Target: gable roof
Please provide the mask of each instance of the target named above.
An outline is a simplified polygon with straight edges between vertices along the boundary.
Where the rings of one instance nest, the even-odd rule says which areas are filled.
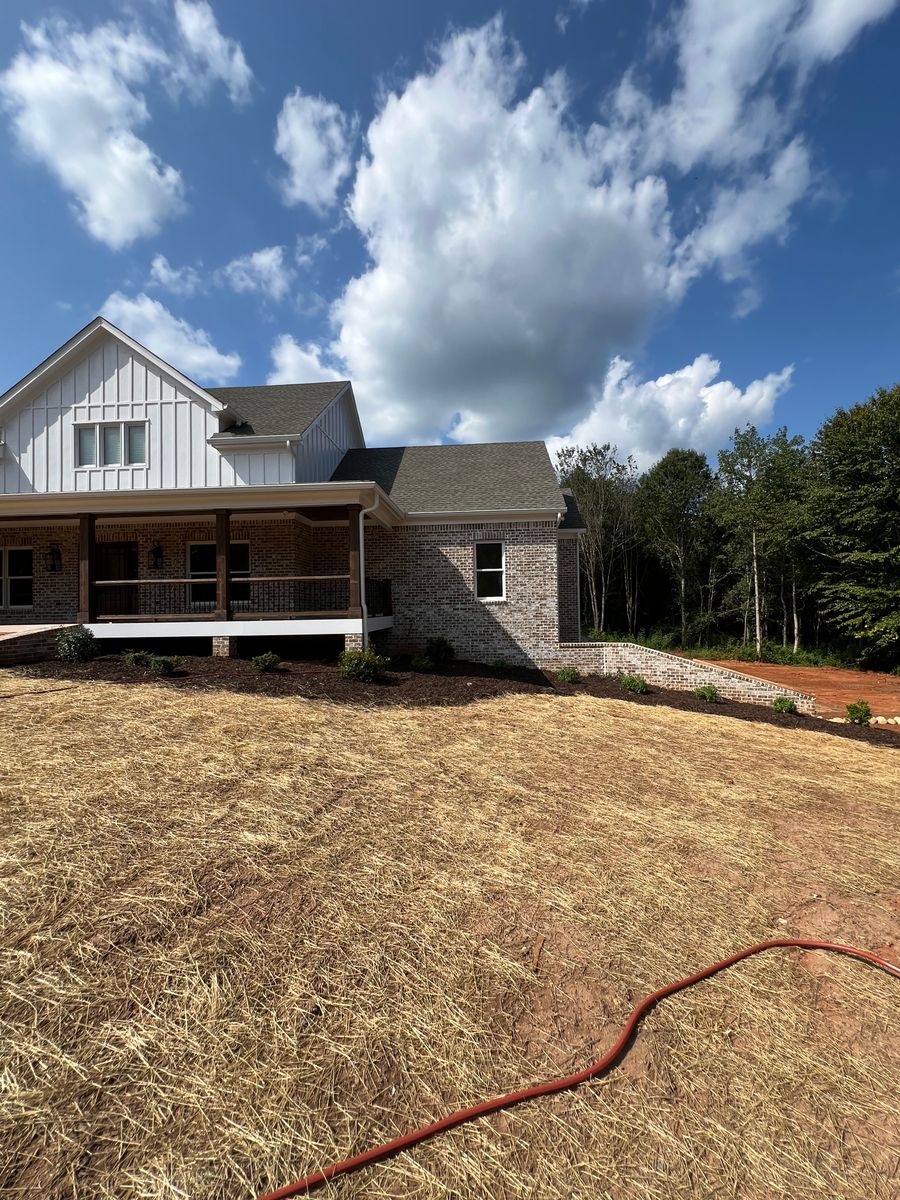
[[[585,530],[586,526],[577,504],[574,494],[569,489],[563,489],[562,493],[566,503],[566,511],[563,519],[560,524],[560,529],[570,531],[576,530],[581,531]]]
[[[81,329],[25,376],[0,395],[0,409],[13,404],[27,394],[33,386],[48,377],[77,352],[83,352],[104,335],[109,335],[125,345],[148,361],[160,371],[175,379],[182,387],[202,401],[214,412],[222,411],[224,404],[209,392],[102,316],[98,316]]]
[[[323,382],[241,387],[219,387],[207,389],[210,395],[228,407],[230,413],[240,420],[238,424],[222,431],[217,437],[236,436],[300,435],[310,426],[329,404],[350,386],[349,380]]]
[[[566,505],[544,442],[525,442],[438,445],[348,450],[332,475],[333,481],[371,481],[377,483],[400,508],[411,514],[426,514],[529,511],[563,512]]]

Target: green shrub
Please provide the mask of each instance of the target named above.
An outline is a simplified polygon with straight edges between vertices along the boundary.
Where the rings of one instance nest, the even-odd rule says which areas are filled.
[[[434,666],[439,668],[445,666],[455,658],[455,650],[452,644],[444,637],[434,637],[427,640],[424,653]]]
[[[581,682],[581,675],[577,668],[570,666],[563,666],[557,673],[557,678],[560,682],[573,684]]]
[[[435,670],[435,663],[427,654],[419,652],[412,655],[410,659],[410,669],[417,672],[431,672]]]
[[[72,663],[88,662],[95,657],[97,650],[93,633],[83,626],[76,626],[71,628],[63,629],[57,634],[56,643],[57,657],[62,661]]]
[[[619,677],[619,683],[623,690],[637,694],[647,694],[650,690],[649,685],[645,679],[639,675],[625,674]]]
[[[251,665],[258,671],[262,673],[274,672],[279,668],[281,661],[280,657],[272,651],[268,651],[251,658]]]
[[[864,727],[869,726],[872,716],[871,708],[868,702],[860,698],[857,702],[850,703],[846,706],[847,718],[848,722]]]
[[[371,649],[361,650],[343,650],[338,661],[338,673],[342,678],[373,682],[378,680],[388,661]]]
[[[778,696],[773,701],[772,706],[775,711],[782,714],[796,714],[798,710],[795,701],[789,697],[785,696]]]
[[[491,667],[493,671],[499,674],[505,674],[511,671],[513,668],[512,664],[504,658],[500,657],[492,661]]]
[[[128,667],[139,672],[159,677],[173,674],[178,667],[180,661],[177,657],[156,655],[145,650],[127,651],[122,657]]]
[[[127,667],[134,670],[147,671],[154,656],[149,652],[145,650],[133,651],[126,651],[122,656],[123,661]]]
[[[719,703],[721,698],[717,689],[714,685],[701,685],[694,690],[693,695],[697,698],[708,703]]]

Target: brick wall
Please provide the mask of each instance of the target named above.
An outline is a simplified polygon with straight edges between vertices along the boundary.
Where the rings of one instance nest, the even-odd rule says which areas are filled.
[[[60,626],[54,628],[0,638],[0,666],[6,666],[40,661],[56,657],[56,639]]]
[[[813,712],[816,700],[813,696],[719,666],[628,643],[575,642],[560,643],[555,653],[542,660],[540,665],[551,670],[571,665],[583,672],[603,675],[636,674],[643,676],[651,685],[679,690],[692,690],[702,685],[713,685],[726,698],[754,703],[769,704],[778,696],[786,696],[794,700],[800,712]]]
[[[560,641],[570,642],[579,640],[581,636],[579,613],[579,542],[577,537],[569,536],[560,536],[558,542],[559,614],[559,635]]]
[[[365,568],[367,577],[391,579],[394,625],[379,641],[388,650],[420,648],[429,637],[444,636],[451,642],[460,658],[488,662],[501,658],[513,663],[532,663],[555,650],[559,639],[557,571],[557,528],[554,522],[512,522],[492,524],[440,524],[404,527],[392,530],[367,526],[365,537]],[[486,603],[475,598],[474,549],[477,540],[503,541],[506,548],[506,600]],[[314,533],[314,571],[324,573],[346,571],[347,529],[333,528]]]
[[[60,525],[29,523],[24,526],[0,530],[0,547],[30,547],[33,552],[33,579],[34,607],[27,609],[11,609],[0,606],[0,624],[22,624],[26,625],[75,621],[77,614],[78,577],[78,525]],[[59,546],[63,564],[59,572],[49,571],[48,556],[52,544]]]

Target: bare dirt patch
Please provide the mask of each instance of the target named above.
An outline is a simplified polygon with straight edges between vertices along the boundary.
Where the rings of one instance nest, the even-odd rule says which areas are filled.
[[[900,759],[882,745],[829,737],[815,724],[791,728],[576,694],[503,695],[458,707],[349,704],[161,684],[70,683],[1,672],[0,692],[18,696],[0,706],[4,743],[19,750],[0,759],[0,1192],[15,1199],[173,1200],[248,1197],[459,1106],[595,1060],[642,994],[744,945],[786,933],[898,949]],[[894,1199],[898,1185],[900,1049],[897,983],[860,963],[787,951],[761,956],[659,1006],[648,1018],[624,1066],[600,1082],[454,1131],[332,1189],[336,1197],[657,1199],[707,1196]]]
[[[845,716],[846,705],[862,698],[869,702],[873,714],[887,717],[900,716],[900,676],[877,672],[821,667],[796,667],[788,665],[732,661],[723,661],[716,664],[791,688],[815,695],[817,711],[824,716]]]

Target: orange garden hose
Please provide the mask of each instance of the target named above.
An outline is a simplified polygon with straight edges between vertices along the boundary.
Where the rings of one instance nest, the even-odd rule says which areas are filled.
[[[773,948],[786,947],[839,952],[871,963],[900,979],[900,968],[869,952],[855,947],[816,941],[780,939],[759,943],[714,963],[695,974],[664,986],[642,999],[630,1015],[614,1045],[601,1059],[579,1072],[491,1099],[457,1111],[399,1137],[319,1170],[300,1180],[259,1196],[257,1200],[285,1200],[289,1197],[307,1194],[328,1181],[383,1160],[403,1150],[407,1150],[428,1138],[476,1118],[508,1108],[528,1100],[560,1092],[577,1086],[613,1067],[624,1053],[638,1024],[646,1012],[661,1000],[702,981],[748,957]]]

